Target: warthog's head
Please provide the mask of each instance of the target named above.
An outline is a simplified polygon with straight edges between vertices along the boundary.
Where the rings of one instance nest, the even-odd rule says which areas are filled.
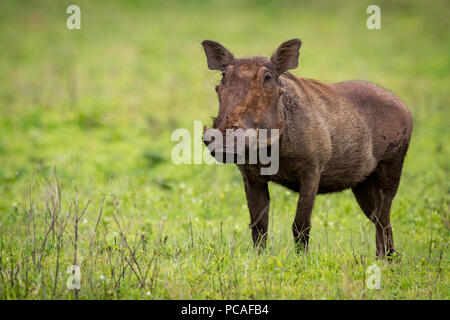
[[[222,153],[220,157],[228,153],[239,154],[243,151],[238,149],[240,143],[235,143],[233,147],[229,149],[229,142],[234,139],[231,135],[244,137],[244,152],[257,141],[260,148],[262,144],[269,146],[278,138],[271,134],[277,130],[281,134],[283,121],[279,106],[280,97],[283,92],[279,78],[282,73],[298,66],[299,49],[302,43],[298,38],[282,43],[270,59],[263,57],[258,57],[238,59],[219,43],[208,40],[202,42],[207,59],[208,68],[212,70],[218,70],[222,72],[222,78],[220,84],[216,88],[220,104],[218,114],[213,123],[213,130],[204,128],[204,140],[213,155],[220,161],[218,154]],[[212,134],[215,139],[210,139]],[[236,157],[233,157],[235,163]]]

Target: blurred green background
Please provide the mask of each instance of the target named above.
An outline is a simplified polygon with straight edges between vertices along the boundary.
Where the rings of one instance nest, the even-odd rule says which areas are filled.
[[[235,233],[243,242],[242,255],[251,250],[249,220],[241,177],[235,166],[213,165],[174,165],[169,158],[174,143],[169,136],[176,127],[192,130],[194,119],[209,125],[218,108],[214,87],[221,75],[208,69],[200,41],[207,39],[219,41],[237,56],[270,55],[281,42],[293,38],[302,39],[299,67],[293,74],[328,82],[347,80],[368,80],[387,88],[403,99],[414,116],[414,131],[399,190],[392,209],[394,236],[399,251],[410,257],[397,276],[386,282],[387,289],[373,298],[448,298],[449,180],[449,82],[450,78],[449,1],[443,1],[251,1],[4,1],[0,3],[0,216],[6,247],[11,246],[11,256],[25,245],[27,237],[19,221],[26,221],[30,186],[38,214],[46,215],[43,181],[52,179],[51,169],[55,167],[64,195],[68,199],[77,192],[86,199],[93,199],[93,208],[99,208],[99,196],[119,196],[122,202],[121,218],[137,229],[149,225],[155,237],[158,221],[166,217],[165,232],[173,249],[190,242],[189,218],[203,240],[223,232],[229,237]],[[311,257],[322,252],[326,240],[331,260],[317,263],[318,268],[346,252],[345,263],[353,261],[349,241],[367,229],[369,240],[354,245],[372,259],[375,251],[372,226],[359,209],[350,191],[319,197],[314,208]],[[344,270],[318,275],[320,285],[301,291],[301,281],[272,289],[271,295],[262,289],[252,296],[262,298],[359,298],[362,281],[348,287]],[[184,272],[196,272],[196,258],[188,255],[184,271],[171,273],[174,262],[168,258],[162,270],[159,297],[224,298],[197,277],[189,278]],[[270,230],[272,243],[269,254],[283,256],[282,248],[291,248],[291,223],[295,213],[296,195],[278,186],[271,186],[273,204]],[[81,7],[81,30],[68,30],[66,9],[72,3]],[[366,9],[372,3],[381,7],[381,30],[368,30]],[[106,235],[110,230],[113,203],[107,199],[102,225]],[[10,291],[2,284],[2,298],[27,297],[29,293],[24,288]],[[265,259],[257,274],[279,274]],[[248,298],[244,291],[230,293],[229,297]],[[181,282],[197,290],[177,291]],[[242,287],[248,288],[248,277],[242,276]],[[422,269],[417,267],[422,258],[427,261]],[[50,297],[38,290],[37,298]],[[134,298],[144,294],[137,289]],[[100,297],[98,292],[86,297]],[[292,271],[299,277],[303,272]],[[87,215],[97,216],[94,210]]]

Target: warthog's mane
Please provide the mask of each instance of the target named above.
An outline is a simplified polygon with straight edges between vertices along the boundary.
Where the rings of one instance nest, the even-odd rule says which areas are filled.
[[[280,76],[289,79],[295,82],[305,95],[308,101],[312,101],[318,97],[319,95],[322,99],[334,101],[337,99],[337,94],[335,90],[331,86],[327,84],[314,79],[306,78],[298,78],[289,72],[285,72]]]

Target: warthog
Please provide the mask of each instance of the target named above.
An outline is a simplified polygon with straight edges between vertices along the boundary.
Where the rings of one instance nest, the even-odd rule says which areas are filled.
[[[292,228],[295,242],[300,250],[307,250],[311,225],[310,220],[316,194],[335,192],[351,188],[361,209],[376,226],[376,255],[381,257],[395,253],[390,217],[391,205],[399,184],[403,163],[409,144],[412,131],[412,117],[407,107],[399,98],[389,91],[371,83],[362,81],[349,81],[327,84],[311,79],[298,78],[285,71],[297,68],[301,40],[293,39],[281,44],[270,59],[263,57],[237,58],[219,43],[208,40],[202,42],[209,69],[222,71],[222,81],[216,88],[220,105],[218,115],[214,120],[213,128],[225,133],[226,129],[241,129],[246,130],[279,129],[279,169],[274,175],[261,175],[261,164],[237,164],[243,177],[250,215],[253,241],[256,248],[264,247],[267,238],[269,205],[268,181],[272,181],[299,193],[298,205]],[[225,141],[218,141],[222,147],[226,148]],[[269,137],[266,144],[272,144]]]

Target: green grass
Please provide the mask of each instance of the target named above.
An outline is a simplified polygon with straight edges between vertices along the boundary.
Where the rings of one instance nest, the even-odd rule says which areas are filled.
[[[449,299],[449,201],[450,119],[449,110],[450,53],[448,2],[380,1],[382,29],[371,31],[365,27],[367,2],[318,1],[311,5],[288,2],[252,1],[246,5],[227,1],[192,1],[155,3],[115,1],[102,2],[81,1],[82,30],[67,30],[65,8],[74,1],[0,1],[0,249],[0,299],[211,299]],[[411,109],[414,119],[414,131],[399,190],[391,209],[395,244],[402,257],[391,263],[375,259],[375,229],[360,210],[350,191],[318,197],[314,207],[309,255],[296,255],[290,231],[298,196],[277,185],[270,185],[272,201],[267,252],[258,255],[252,248],[249,217],[241,178],[236,166],[212,165],[174,165],[169,158],[173,145],[169,135],[176,127],[192,130],[194,119],[210,125],[219,105],[213,87],[220,75],[208,70],[200,43],[204,38],[220,41],[237,56],[270,55],[282,41],[296,37],[303,39],[299,67],[293,74],[329,82],[361,78],[374,82],[397,93]],[[76,263],[81,269],[81,291],[72,291],[65,286],[76,251]],[[381,268],[382,289],[366,289],[367,267],[374,263]],[[74,223],[89,200],[84,216]]]

